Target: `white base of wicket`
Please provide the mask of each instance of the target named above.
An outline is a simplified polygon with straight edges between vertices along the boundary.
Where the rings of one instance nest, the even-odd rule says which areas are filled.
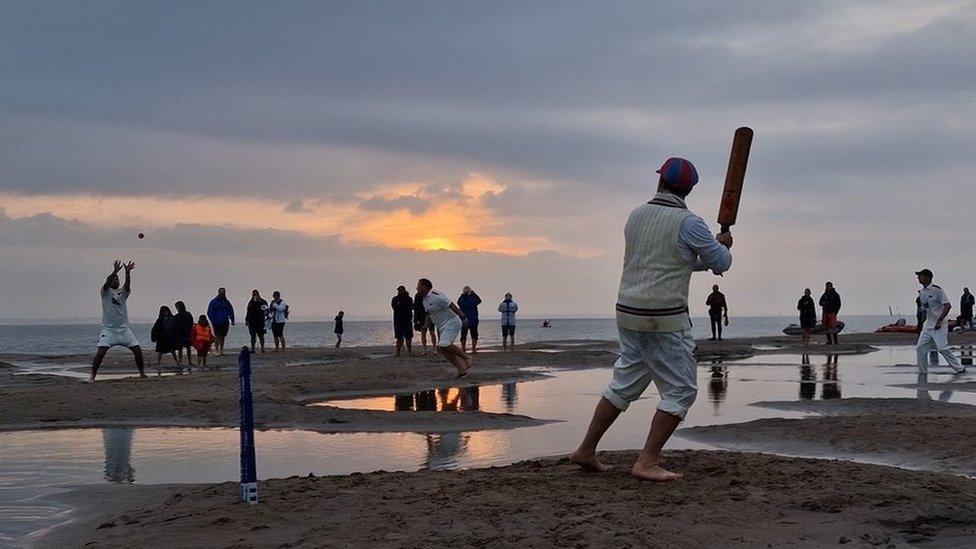
[[[247,503],[253,505],[258,503],[258,499],[257,482],[251,483],[241,483],[242,496],[242,500]]]

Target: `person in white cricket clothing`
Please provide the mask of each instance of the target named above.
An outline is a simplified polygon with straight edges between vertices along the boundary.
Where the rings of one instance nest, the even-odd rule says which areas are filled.
[[[933,272],[926,268],[915,273],[919,282],[923,287],[919,292],[919,310],[925,312],[925,320],[919,335],[917,343],[917,362],[919,373],[927,373],[929,352],[934,350],[939,352],[946,360],[951,368],[958,373],[962,373],[966,370],[959,360],[953,353],[948,344],[948,324],[945,319],[951,309],[951,302],[944,290],[937,285],[933,284]]]
[[[456,367],[458,372],[457,377],[461,377],[467,374],[472,365],[473,361],[460,346],[456,345],[460,335],[462,327],[467,324],[467,320],[463,312],[444,294],[433,289],[432,283],[429,279],[421,278],[417,284],[418,295],[422,298],[424,307],[427,313],[427,323],[436,327],[438,335],[436,344],[439,352]]]
[[[660,452],[697,397],[697,364],[694,354],[695,347],[688,310],[689,283],[693,271],[710,269],[718,275],[731,267],[732,235],[727,232],[714,236],[701,218],[688,210],[684,200],[698,181],[698,174],[691,162],[680,158],[669,158],[659,171],[657,195],[631,213],[626,223],[624,263],[616,307],[621,356],[614,365],[612,378],[597,405],[584,439],[570,459],[585,469],[600,472],[609,468],[598,460],[596,452],[598,442],[623,410],[639,398],[650,383],[654,382],[661,397],[644,446],[630,474],[640,480],[671,481],[683,476],[662,468]]]
[[[131,272],[135,267],[134,261],[124,264],[120,261],[116,260],[113,265],[113,271],[107,278],[101,289],[101,295],[103,314],[101,333],[97,345],[97,351],[93,359],[91,375],[88,381],[94,381],[98,370],[108,350],[114,346],[122,346],[131,350],[141,378],[145,378],[143,357],[140,345],[130,328],[127,312],[127,299],[131,293]],[[118,273],[124,269],[126,280],[120,289],[120,281]]]

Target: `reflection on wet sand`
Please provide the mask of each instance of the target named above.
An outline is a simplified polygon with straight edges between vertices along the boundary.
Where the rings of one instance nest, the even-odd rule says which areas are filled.
[[[132,442],[135,428],[104,428],[103,433],[103,442],[105,458],[104,471],[105,479],[110,482],[125,483],[132,483],[135,479],[135,471],[131,464]]]
[[[708,389],[709,401],[713,403],[716,413],[720,410],[722,402],[725,400],[728,388],[728,374],[726,366],[710,366],[710,375]]]
[[[425,461],[425,468],[434,470],[451,469],[458,467],[459,457],[466,453],[471,434],[463,432],[449,432],[438,434],[426,434],[427,450],[427,457]]]
[[[838,372],[838,360],[839,356],[835,354],[827,354],[827,362],[822,366],[824,382],[821,387],[821,398],[825,400],[828,399],[841,398],[841,393]]]
[[[932,398],[930,392],[922,388],[928,383],[928,374],[924,373],[919,373],[917,379],[918,388],[916,394],[916,398],[922,400],[931,400]],[[949,402],[953,393],[952,389],[944,389],[938,395],[937,400],[941,402]]]
[[[480,407],[480,387],[432,389],[409,394],[394,395],[394,411],[436,411],[440,412],[453,411],[477,411]]]
[[[518,403],[518,396],[517,383],[511,382],[502,385],[502,391],[501,396],[503,404],[507,412],[513,412]]]
[[[800,400],[813,400],[816,395],[817,378],[816,373],[810,363],[810,359],[808,354],[803,354],[801,362],[799,396]]]

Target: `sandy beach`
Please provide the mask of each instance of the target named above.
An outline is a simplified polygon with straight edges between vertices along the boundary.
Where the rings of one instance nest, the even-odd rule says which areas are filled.
[[[746,452],[763,451],[803,458],[717,451],[670,451],[668,464],[689,474],[685,480],[666,486],[635,483],[626,473],[632,452],[607,453],[616,470],[605,475],[584,474],[563,459],[536,460],[490,469],[360,474],[261,481],[262,503],[252,509],[239,505],[236,484],[88,486],[52,497],[76,508],[72,521],[39,540],[40,546],[142,546],[153,545],[237,547],[479,545],[504,546],[586,546],[608,544],[698,547],[722,539],[724,546],[852,544],[856,546],[892,546],[937,541],[938,546],[967,546],[976,535],[976,482],[963,476],[976,473],[970,442],[976,431],[976,407],[933,399],[849,398],[834,400],[755,402],[755,407],[807,414],[799,419],[776,418],[680,430],[678,435],[719,448]],[[526,345],[514,353],[482,352],[471,375],[457,381],[446,362],[435,356],[393,358],[388,348],[300,349],[255,355],[253,380],[257,428],[335,432],[402,432],[437,433],[518,428],[545,424],[562,418],[476,411],[461,413],[425,412],[402,413],[307,405],[327,400],[545,378],[555,372],[607,368],[615,361],[614,342],[577,341]],[[235,427],[238,423],[235,356],[213,359],[222,370],[158,377],[106,379],[90,384],[70,377],[21,374],[9,364],[0,367],[0,431],[126,426]],[[795,338],[769,337],[700,343],[699,359],[706,364],[767,355],[864,354],[879,345],[910,344],[911,336],[866,334],[845,336],[840,346],[803,349]],[[82,371],[87,355],[46,357],[3,355],[4,363],[32,362]],[[944,379],[918,385],[917,390],[976,391],[973,381]],[[105,375],[133,373],[128,354],[113,352],[103,369]],[[806,458],[847,456],[861,463]],[[950,428],[954,437],[932,437]],[[976,340],[969,333],[955,343]]]

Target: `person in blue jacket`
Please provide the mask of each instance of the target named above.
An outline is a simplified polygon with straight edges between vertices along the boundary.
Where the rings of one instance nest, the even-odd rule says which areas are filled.
[[[478,327],[479,323],[478,312],[478,307],[482,302],[481,298],[472,290],[470,286],[465,286],[457,301],[457,306],[464,314],[468,320],[468,324],[462,328],[460,339],[462,350],[466,350],[466,342],[469,331],[471,336],[471,350],[472,354],[476,354],[477,343],[479,338]]]
[[[224,343],[230,326],[235,324],[234,310],[233,306],[226,296],[226,289],[222,287],[218,289],[218,295],[211,300],[208,306],[207,315],[214,331],[215,339],[214,347],[216,356],[220,356],[224,354]]]

